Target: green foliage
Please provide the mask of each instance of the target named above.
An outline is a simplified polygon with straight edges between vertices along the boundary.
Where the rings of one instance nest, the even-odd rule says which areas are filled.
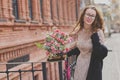
[[[46,37],[46,42],[49,42],[54,39],[51,37]]]
[[[42,49],[43,48],[43,44],[36,42],[35,44],[37,47]]]

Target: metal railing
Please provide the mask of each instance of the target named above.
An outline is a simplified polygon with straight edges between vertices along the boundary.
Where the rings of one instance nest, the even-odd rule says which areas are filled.
[[[47,75],[46,64],[51,62],[17,62],[15,63],[0,63],[0,65],[6,65],[6,69],[4,70],[0,70],[0,74],[6,74],[6,80],[10,80],[10,78],[9,74],[12,73],[18,73],[19,75],[19,79],[17,80],[23,80],[22,77],[22,72],[31,72],[32,74],[32,80],[36,80],[35,79],[34,75],[35,77],[34,73],[38,71],[41,71],[43,75],[43,80],[47,80]],[[29,64],[29,68],[31,65],[31,69],[27,70],[20,69],[16,70],[12,70],[7,68],[8,65],[15,65],[16,64]],[[63,80],[63,76],[62,73],[63,75],[62,68],[62,61],[58,61],[58,71],[59,69],[58,73],[59,71],[59,76],[60,80]],[[40,63],[42,68],[40,69],[35,69],[35,66],[33,66],[37,64],[35,63],[39,64]]]
[[[0,77],[2,73],[3,75],[4,73],[4,75],[6,79],[6,80],[10,80],[10,74],[15,73],[19,74],[18,75],[18,79],[16,80],[23,80],[22,77],[24,76],[22,76],[23,74],[21,73],[30,72],[32,75],[32,80],[36,80],[35,77],[35,72],[42,72],[42,74],[43,80],[47,80],[48,75],[51,75],[46,71],[48,71],[49,67],[48,69],[47,63],[49,63],[49,64],[53,62],[48,61],[46,62],[18,62],[4,63],[0,63],[0,66],[4,65],[5,69],[3,70],[2,71],[0,67]],[[58,64],[58,70],[57,68],[58,72],[59,80],[70,80],[72,80],[70,79],[74,77],[73,73],[74,75],[74,67],[76,63],[76,55],[71,55],[73,56],[68,57],[67,56],[65,60],[54,61]],[[68,68],[71,68],[69,69],[70,73],[69,79],[68,78],[67,74],[68,76],[67,70],[68,72]],[[26,63],[27,65],[27,69],[23,69],[25,68],[20,67],[21,66],[25,67]],[[74,49],[69,52],[73,53],[75,52],[75,51]],[[63,64],[64,62],[68,63],[64,65],[66,66],[64,68]],[[12,64],[14,67],[13,68],[9,68],[9,66],[12,66]],[[14,65],[18,65],[16,66],[14,66]],[[37,65],[37,70],[36,68]],[[29,70],[28,68],[29,66]],[[39,66],[39,70],[38,68]],[[19,69],[18,67],[19,66]]]

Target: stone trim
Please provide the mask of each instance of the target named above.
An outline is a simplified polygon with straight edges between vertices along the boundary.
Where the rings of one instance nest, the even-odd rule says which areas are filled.
[[[14,58],[16,58],[26,54],[29,54],[30,52],[32,52],[32,48],[33,48],[33,51],[35,48],[37,50],[38,48],[36,47],[35,42],[38,42],[38,41],[35,41],[35,42],[31,42],[31,43],[21,44],[22,45],[10,46],[10,47],[2,48],[2,49],[0,49],[0,62],[5,62]],[[43,43],[44,42],[44,40],[39,41],[40,43]],[[33,52],[34,52],[34,51]]]

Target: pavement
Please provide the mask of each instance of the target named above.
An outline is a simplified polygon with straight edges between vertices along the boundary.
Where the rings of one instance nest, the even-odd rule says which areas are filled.
[[[108,49],[111,50],[113,50],[107,54],[109,55],[104,59],[103,72],[103,80],[120,80],[120,33],[114,33],[111,35],[112,36],[106,39],[106,43],[105,43]]]

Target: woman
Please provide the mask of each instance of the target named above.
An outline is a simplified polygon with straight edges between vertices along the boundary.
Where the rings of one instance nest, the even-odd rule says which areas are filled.
[[[107,55],[108,50],[107,49],[104,45],[104,40],[105,42],[104,35],[103,30],[104,32],[103,22],[102,18],[100,14],[96,8],[97,7],[91,6],[89,6],[85,8],[81,14],[80,18],[76,26],[73,30],[71,34],[69,35],[73,36],[74,34],[74,40],[75,38],[74,44],[71,45],[72,48],[76,46],[77,46],[80,52],[79,57],[78,55],[77,60],[74,76],[74,80],[102,80],[102,63],[103,65],[102,61]],[[70,56],[74,53],[70,54],[67,55]]]

